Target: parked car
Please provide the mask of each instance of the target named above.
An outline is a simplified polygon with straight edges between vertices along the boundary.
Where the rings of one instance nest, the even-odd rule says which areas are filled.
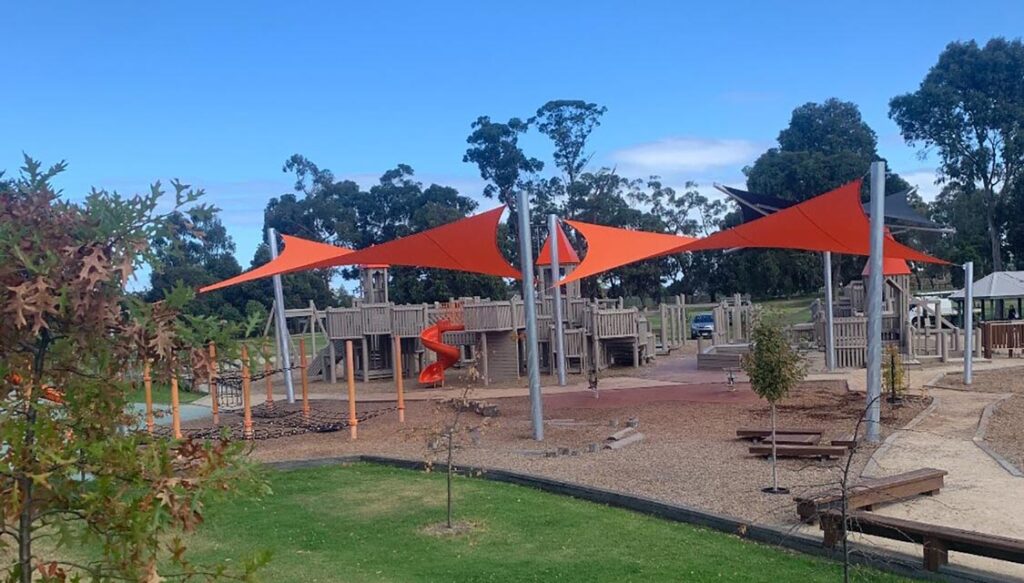
[[[714,316],[710,313],[696,314],[690,323],[691,339],[696,339],[699,337],[705,337],[710,338],[713,334],[715,330]]]
[[[930,306],[926,308],[922,305],[917,305],[910,308],[908,315],[909,319],[913,325],[920,328],[926,325],[934,327],[936,323],[936,315]],[[938,300],[939,304],[940,316],[948,320],[953,320],[955,313],[953,302],[948,297],[944,297],[940,295],[933,294],[931,295],[920,295],[915,297],[924,300]]]

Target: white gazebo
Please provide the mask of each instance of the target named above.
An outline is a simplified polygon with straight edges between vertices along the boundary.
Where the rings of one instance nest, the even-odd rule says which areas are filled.
[[[1002,271],[992,273],[973,283],[973,297],[975,302],[981,304],[981,314],[983,320],[996,320],[1021,319],[1024,309],[1024,271]],[[952,293],[950,298],[962,304],[964,300],[964,289]],[[986,310],[986,301],[989,303]]]

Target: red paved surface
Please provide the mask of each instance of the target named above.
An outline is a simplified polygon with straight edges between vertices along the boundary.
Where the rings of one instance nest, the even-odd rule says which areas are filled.
[[[588,391],[543,396],[545,409],[577,408],[614,408],[640,404],[660,402],[676,402],[742,404],[756,403],[760,399],[750,389],[748,383],[736,383],[736,391],[731,391],[726,383],[706,383],[644,388],[633,388],[599,391],[599,397],[595,398],[593,393]]]

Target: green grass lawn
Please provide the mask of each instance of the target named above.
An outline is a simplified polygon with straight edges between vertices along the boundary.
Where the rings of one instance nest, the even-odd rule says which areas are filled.
[[[154,404],[162,404],[169,405],[171,402],[171,394],[169,385],[154,383],[152,389],[152,395]],[[179,390],[179,402],[183,404],[193,402],[204,396],[204,393]],[[144,388],[140,387],[128,393],[128,402],[145,403],[145,393]]]
[[[259,575],[264,582],[461,581],[802,581],[841,581],[839,564],[752,543],[724,534],[530,489],[471,478],[455,479],[456,519],[471,522],[475,529],[466,535],[439,537],[423,530],[444,520],[444,475],[359,464],[269,473],[273,493],[262,500],[220,502],[210,507],[204,524],[188,543],[193,559],[201,562],[238,561],[268,548],[273,551],[271,562]],[[903,579],[871,570],[857,569],[854,574],[857,581],[899,581]]]
[[[807,296],[798,298],[770,300],[757,303],[763,307],[773,309],[779,312],[784,326],[802,323],[809,323],[811,320],[811,314],[810,305],[818,296]]]

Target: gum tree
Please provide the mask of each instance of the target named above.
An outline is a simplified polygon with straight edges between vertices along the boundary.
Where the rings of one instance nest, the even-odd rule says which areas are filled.
[[[95,189],[81,202],[66,201],[51,187],[50,180],[65,168],[63,162],[46,170],[28,157],[20,177],[0,188],[0,311],[5,323],[0,329],[0,558],[0,579],[8,582],[111,581],[211,580],[225,577],[248,578],[259,561],[238,561],[232,572],[221,566],[205,568],[189,563],[180,534],[200,525],[204,502],[213,494],[256,484],[252,469],[241,461],[239,448],[225,441],[203,443],[156,438],[128,429],[139,424],[125,400],[132,384],[125,377],[149,360],[157,379],[185,367],[202,370],[206,363],[202,344],[214,339],[229,352],[232,327],[206,318],[179,313],[191,294],[180,288],[163,301],[149,305],[124,289],[135,268],[151,257],[149,242],[166,232],[168,215],[156,212],[163,193],[157,183],[148,194],[128,197]],[[175,181],[173,211],[194,204],[201,194]]]

